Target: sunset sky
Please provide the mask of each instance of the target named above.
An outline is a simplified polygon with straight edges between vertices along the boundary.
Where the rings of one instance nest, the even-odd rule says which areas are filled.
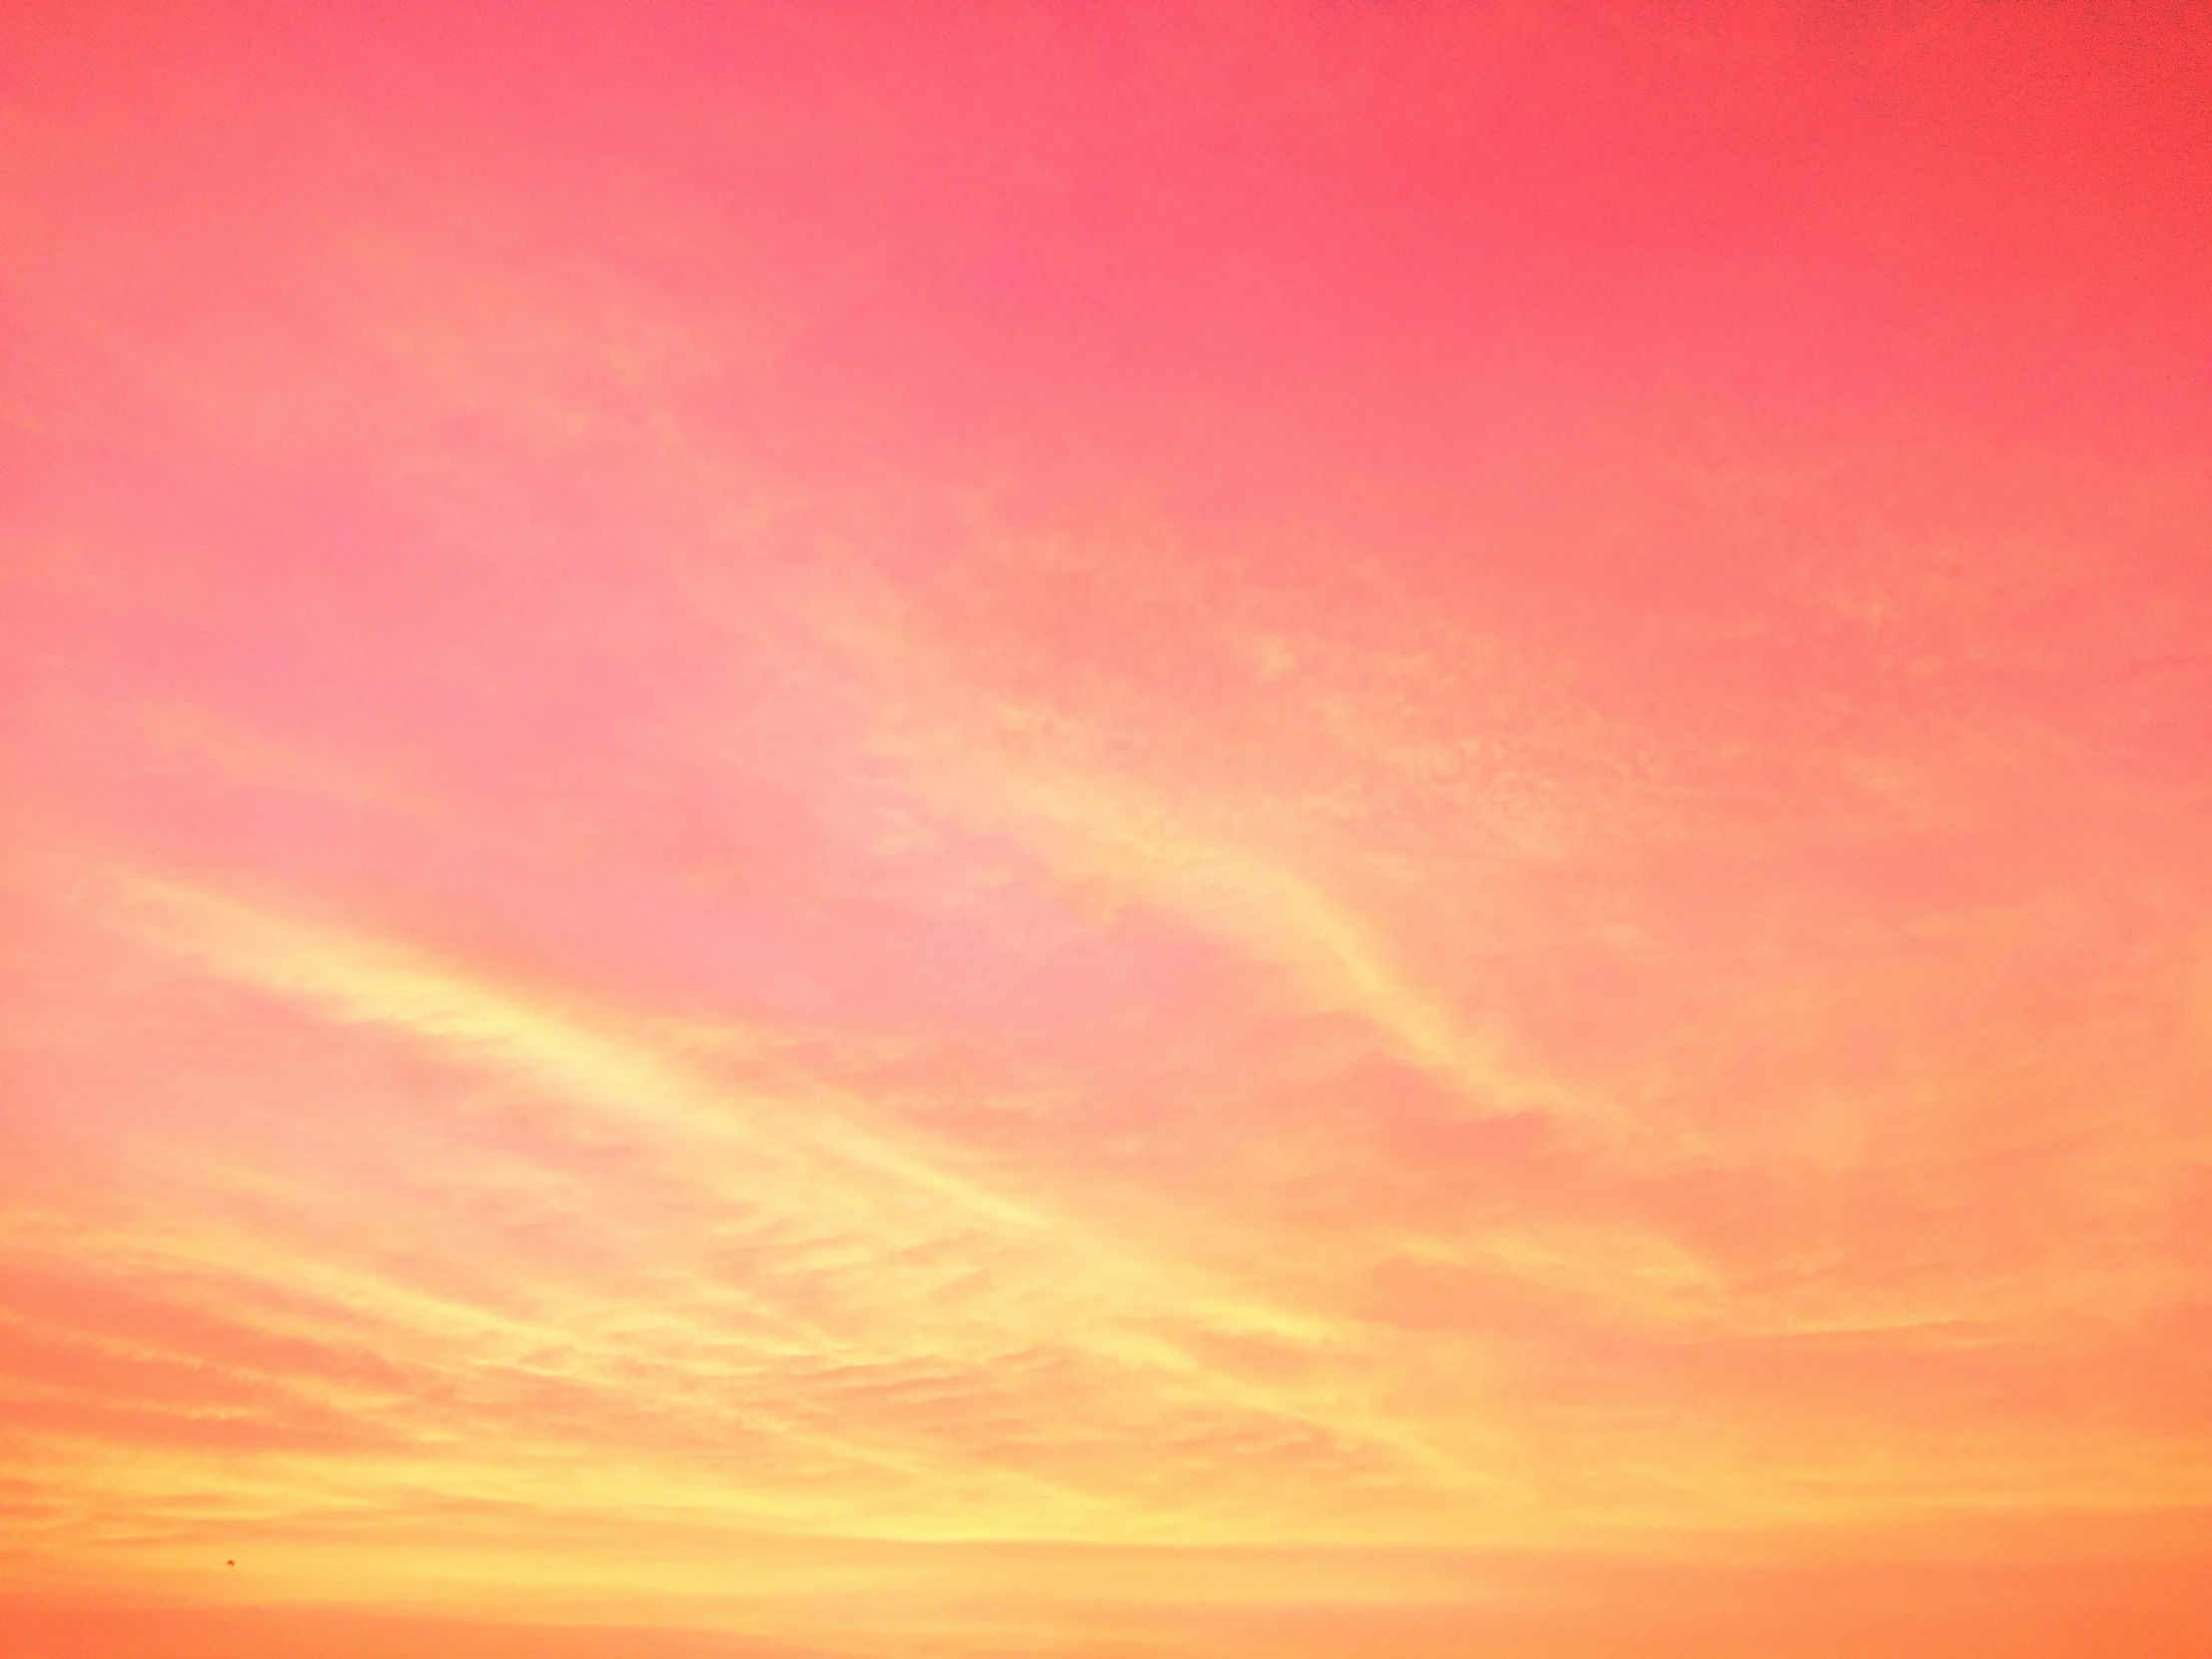
[[[2176,1659],[2212,1654],[2212,8],[2143,3],[1544,4],[1385,0],[136,4],[0,3],[0,1650],[23,1659]]]

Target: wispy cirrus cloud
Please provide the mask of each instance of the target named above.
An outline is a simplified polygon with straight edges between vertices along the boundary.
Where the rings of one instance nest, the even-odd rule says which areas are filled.
[[[1232,2],[1160,19],[545,7],[526,30],[445,10],[23,14],[0,159],[0,298],[24,342],[0,390],[0,1559],[34,1650],[159,1652],[138,1597],[227,1651],[778,1650],[946,1659],[991,1653],[1730,1653],[2185,1651],[2208,1494],[2208,868],[2200,399],[2182,372],[2203,333],[2200,32],[2173,18],[1978,14],[1813,26],[1785,7],[1620,18],[1595,31],[1441,5],[1278,14]]]

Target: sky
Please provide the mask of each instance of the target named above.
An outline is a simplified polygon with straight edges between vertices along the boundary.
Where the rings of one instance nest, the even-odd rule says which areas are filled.
[[[26,1659],[1803,1659],[2203,1655],[2212,1598],[2212,12],[2158,3],[1524,4],[1431,0],[172,4],[7,0],[0,30],[0,1637]]]

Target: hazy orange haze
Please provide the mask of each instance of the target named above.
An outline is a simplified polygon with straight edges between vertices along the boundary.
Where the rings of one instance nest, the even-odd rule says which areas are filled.
[[[1522,5],[1396,0],[1120,4],[12,4],[0,22],[0,1649],[27,1659],[1872,1659],[2212,1654],[2212,11],[2154,4]]]

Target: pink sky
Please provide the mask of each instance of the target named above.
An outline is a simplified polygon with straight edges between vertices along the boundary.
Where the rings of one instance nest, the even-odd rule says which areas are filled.
[[[0,15],[0,1646],[27,1659],[1883,1659],[2202,1655],[2212,1606],[2212,17],[2157,5],[946,4],[53,4]]]

